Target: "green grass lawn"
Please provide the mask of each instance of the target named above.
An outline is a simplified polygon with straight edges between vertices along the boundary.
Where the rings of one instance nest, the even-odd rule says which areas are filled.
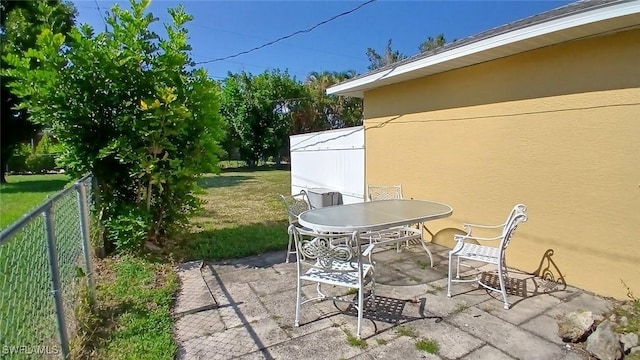
[[[80,336],[76,339],[72,348],[73,358],[94,359],[174,359],[177,349],[172,336],[172,320],[170,311],[174,296],[178,289],[178,279],[173,265],[169,262],[146,256],[125,255],[111,257],[96,261],[97,285],[97,298],[96,311],[91,314],[87,301],[83,303],[78,312],[81,322]]]
[[[42,216],[35,218],[0,247],[0,313],[2,317],[0,324],[0,348],[4,346],[35,345],[57,345],[53,302],[48,272],[49,268],[46,253]],[[0,184],[0,228],[4,229],[44,202],[47,197],[63,189],[70,179],[64,175],[22,175],[20,176],[7,176],[7,184]],[[67,275],[70,265],[75,273],[76,264],[60,264],[60,270]]]
[[[72,342],[72,358],[113,359],[174,359],[177,349],[172,336],[172,320],[170,310],[174,296],[179,287],[175,270],[175,262],[193,259],[218,259],[242,257],[286,248],[288,238],[286,232],[286,213],[276,194],[290,193],[290,171],[264,167],[256,170],[225,168],[221,175],[205,175],[199,183],[202,189],[200,196],[205,202],[203,210],[193,219],[190,231],[169,241],[163,252],[159,254],[117,256],[95,260],[97,295],[96,312],[91,312],[85,288],[76,312],[78,317],[78,336]],[[0,227],[4,228],[44,202],[47,197],[61,190],[72,181],[64,175],[7,176],[8,184],[0,186]],[[2,313],[29,314],[28,318],[36,322],[36,310],[48,316],[53,309],[49,305],[31,310],[29,301],[22,301],[23,295],[12,297],[10,308],[3,309]],[[18,249],[10,243],[3,246],[1,253],[12,253],[10,268],[23,267],[15,262]],[[45,277],[42,283],[30,285],[50,289]],[[0,261],[3,274],[10,263]],[[47,269],[46,260],[43,256],[41,267]],[[48,333],[52,330],[41,329],[36,334]],[[42,226],[41,219],[33,226]],[[19,273],[9,272],[8,277]],[[22,317],[12,316],[16,321]]]
[[[199,183],[202,189],[200,196],[206,202],[201,213],[193,218],[191,231],[169,242],[164,253],[152,256],[128,256],[114,257],[96,261],[97,285],[97,313],[92,315],[84,308],[81,337],[74,348],[77,358],[106,359],[174,359],[177,349],[172,337],[170,306],[178,287],[175,266],[176,262],[193,259],[219,259],[240,257],[285,249],[288,241],[286,230],[286,213],[276,194],[290,192],[290,171],[267,168],[255,170],[237,169],[227,169],[219,175],[205,175]]]
[[[49,175],[11,175],[7,176],[7,184],[0,184],[0,229],[3,229],[17,220],[39,205],[43,203],[47,196],[54,194],[63,189],[70,181],[68,176],[61,174],[53,174]]]
[[[203,211],[192,220],[193,228],[191,232],[171,246],[174,256],[179,260],[237,258],[286,248],[288,240],[286,231],[287,219],[284,207],[277,195],[290,193],[290,171],[267,168],[267,170],[244,170],[226,171],[218,175],[208,175],[202,178],[199,183],[204,192],[200,197],[206,201]]]

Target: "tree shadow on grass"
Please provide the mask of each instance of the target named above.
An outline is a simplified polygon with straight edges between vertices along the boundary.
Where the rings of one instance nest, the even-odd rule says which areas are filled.
[[[174,254],[183,261],[196,260],[212,260],[233,259],[262,254],[268,252],[286,249],[288,243],[287,220],[256,223],[231,228],[213,229],[208,229],[198,232],[187,234],[175,244]]]
[[[51,192],[62,190],[68,182],[68,180],[60,179],[56,179],[46,180],[40,179],[38,180],[29,180],[17,182],[8,182],[7,184],[3,184],[0,192],[4,194],[19,193],[28,193]]]
[[[241,182],[249,180],[255,178],[252,176],[243,176],[239,175],[235,176],[223,176],[212,175],[208,176],[204,176],[198,180],[198,184],[202,189],[213,188],[230,187],[239,185]]]

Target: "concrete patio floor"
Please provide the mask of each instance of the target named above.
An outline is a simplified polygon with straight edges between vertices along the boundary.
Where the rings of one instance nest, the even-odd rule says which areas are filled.
[[[395,249],[380,249],[373,254],[376,265],[376,311],[366,313],[361,335],[367,346],[351,345],[357,319],[346,304],[327,301],[304,304],[302,308],[300,328],[294,326],[296,265],[293,256],[290,263],[285,263],[285,251],[225,262],[197,261],[181,264],[178,269],[181,285],[174,309],[174,333],[179,349],[177,359],[476,359],[588,359],[587,354],[578,347],[563,343],[557,333],[556,317],[580,309],[603,315],[613,307],[613,302],[572,287],[547,281],[525,274],[512,274],[518,286],[509,298],[513,308],[505,311],[499,293],[479,289],[473,284],[454,284],[452,298],[446,297],[448,249],[428,244],[434,255],[435,268],[428,267],[428,259],[418,244],[397,253]],[[427,338],[438,344],[437,354],[431,354],[416,348],[416,341]],[[308,295],[315,294],[315,286],[309,282],[302,290]]]

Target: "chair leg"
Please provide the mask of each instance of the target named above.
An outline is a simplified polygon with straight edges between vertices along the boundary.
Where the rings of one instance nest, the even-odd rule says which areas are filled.
[[[295,322],[295,326],[298,327],[299,325],[299,318],[301,299],[301,280],[299,276],[298,275],[297,284],[296,304]]]
[[[323,285],[319,282],[316,283],[316,287],[317,297],[318,297],[322,300],[326,298],[327,296],[322,292],[321,285]]]
[[[505,283],[504,274],[502,266],[498,266],[498,275],[500,286],[500,291],[501,291],[504,303],[504,310],[508,310],[510,306],[507,300],[506,288]]]
[[[432,254],[426,245],[423,239],[419,239],[420,243],[427,254],[430,260],[430,264],[433,269],[434,265]]]
[[[286,263],[289,263],[289,258],[291,253],[292,254],[293,253],[291,249],[292,249],[292,245],[293,241],[292,242],[293,235],[291,234],[289,234],[289,239],[287,251],[286,256]]]
[[[374,273],[372,273],[371,286],[371,293],[370,297],[371,301],[371,308],[374,312],[376,310],[375,295],[375,269],[370,270]]]
[[[452,274],[452,268],[453,264],[452,263],[453,257],[451,252],[449,252],[448,272],[448,286],[447,295],[450,299],[451,297],[451,292]]]
[[[361,287],[358,292],[358,315],[357,324],[356,335],[357,339],[361,339],[361,327],[364,309],[364,305],[363,301],[364,297],[364,289],[361,285]]]

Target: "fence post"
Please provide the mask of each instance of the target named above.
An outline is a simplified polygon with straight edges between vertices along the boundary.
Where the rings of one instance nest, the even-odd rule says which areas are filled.
[[[51,274],[52,292],[54,298],[58,328],[62,353],[64,358],[67,359],[70,352],[67,331],[64,314],[64,310],[61,289],[61,284],[59,272],[57,251],[56,246],[55,232],[53,218],[53,202],[51,202],[44,212],[46,236],[49,262]]]
[[[91,258],[90,232],[89,223],[89,210],[87,200],[86,187],[83,181],[78,181],[76,186],[79,208],[79,214],[81,229],[82,247],[84,259],[86,275],[87,277],[87,284],[91,301],[91,307],[93,310],[96,302],[95,291],[95,285],[92,261]]]

